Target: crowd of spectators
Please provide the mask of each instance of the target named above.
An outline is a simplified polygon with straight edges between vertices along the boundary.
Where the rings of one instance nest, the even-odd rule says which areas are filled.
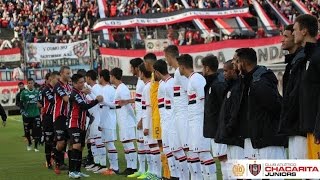
[[[296,8],[294,6],[292,0],[272,0],[272,2],[279,11],[287,18],[292,22],[294,22],[295,18],[300,15],[300,14]],[[319,18],[320,18],[320,0],[300,0],[301,3],[305,5],[305,6],[310,12],[310,13]]]

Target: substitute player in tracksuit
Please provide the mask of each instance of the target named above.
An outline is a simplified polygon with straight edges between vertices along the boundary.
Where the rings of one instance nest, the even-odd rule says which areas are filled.
[[[241,74],[243,74],[241,94],[240,110],[239,115],[240,120],[239,127],[241,131],[241,135],[245,140],[244,149],[245,157],[251,159],[285,159],[285,152],[284,148],[287,143],[287,139],[283,136],[277,134],[277,130],[279,123],[281,107],[281,97],[278,91],[278,81],[272,71],[263,66],[257,66],[257,58],[255,50],[251,48],[242,48],[237,54],[239,61]]]
[[[188,84],[187,92],[188,96],[188,122],[189,120],[188,127],[189,139],[188,137],[190,151],[192,151],[192,159],[190,159],[192,168],[191,179],[201,179],[203,178],[212,180],[217,178],[216,174],[216,170],[213,158],[211,154],[210,141],[211,139],[203,137],[203,133],[198,132],[203,132],[204,120],[204,109],[205,89],[206,81],[204,77],[198,73],[195,73],[193,69],[193,59],[189,54],[185,54],[178,57],[179,69],[181,74],[189,79]]]
[[[300,115],[299,108],[300,103],[299,100],[299,95],[301,88],[301,81],[303,73],[305,69],[305,65],[304,60],[305,56],[304,49],[294,42],[294,36],[292,35],[293,29],[293,25],[288,25],[285,29],[282,36],[282,48],[289,51],[289,54],[285,55],[285,62],[287,63],[284,74],[283,79],[283,98],[281,112],[279,128],[279,134],[282,134],[288,136],[288,149],[289,159],[307,159],[307,152],[305,149],[297,148],[295,147],[307,147],[307,142],[306,133],[301,132],[299,129],[300,123],[299,119]]]
[[[93,100],[88,103],[85,94],[81,91],[84,89],[85,79],[82,75],[78,74],[74,74],[72,77],[73,88],[70,97],[70,105],[68,129],[68,134],[70,138],[71,149],[70,156],[69,173],[69,177],[76,179],[82,177],[89,177],[88,175],[81,173],[82,155],[82,151],[85,144],[85,139],[86,133],[85,129],[86,127],[87,111],[91,108],[98,104],[98,103],[103,101],[103,96],[98,96]]]
[[[317,42],[318,32],[318,27],[317,18],[312,15],[305,14],[297,17],[295,21],[293,29],[294,29],[293,36],[294,34],[295,43],[300,43],[304,49],[305,57],[303,61],[305,64],[301,81],[299,100],[300,104],[299,108],[300,110],[300,115],[299,130],[302,132],[307,134],[307,153],[308,159],[320,159],[320,122],[319,118],[320,112],[320,103],[319,99],[320,95],[320,81],[319,77],[320,67],[320,63],[319,59],[320,55],[320,41]]]
[[[215,137],[218,130],[219,122],[220,124],[219,117],[220,109],[222,104],[225,88],[225,81],[223,76],[217,72],[219,63],[216,56],[211,55],[203,58],[202,60],[203,70],[203,74],[206,80],[205,91],[205,99],[204,118],[203,133],[204,137],[211,139],[212,153],[213,157],[217,157],[220,161],[221,165],[222,176],[224,176],[226,172],[226,168],[225,163],[227,159],[226,155],[227,153],[227,145],[215,142]]]

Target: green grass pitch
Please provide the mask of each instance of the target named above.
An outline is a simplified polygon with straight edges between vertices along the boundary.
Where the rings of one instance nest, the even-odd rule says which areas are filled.
[[[0,180],[63,180],[68,179],[67,172],[63,170],[61,175],[55,175],[52,170],[48,170],[45,166],[45,160],[44,147],[42,146],[39,147],[40,152],[28,151],[26,149],[26,143],[24,138],[22,137],[23,133],[23,127],[21,119],[21,116],[9,116],[7,122],[7,127],[0,127]],[[128,179],[123,176],[104,176],[91,173],[87,173],[91,176],[86,179],[95,180],[106,179],[115,180]],[[119,161],[120,171],[124,170],[126,165],[123,150],[121,143],[117,142],[116,144],[119,154]],[[86,155],[86,150],[83,154]],[[84,169],[82,171],[86,173]],[[219,179],[221,179],[219,174]]]

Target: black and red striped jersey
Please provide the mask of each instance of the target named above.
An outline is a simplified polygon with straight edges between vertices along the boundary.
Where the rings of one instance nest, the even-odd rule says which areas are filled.
[[[47,85],[45,85],[41,92],[42,102],[41,101],[42,107],[42,115],[53,115],[53,113],[55,101],[53,90],[53,87],[49,84]]]
[[[55,86],[53,90],[54,95],[55,99],[54,110],[54,116],[53,121],[55,121],[59,116],[63,116],[67,117],[68,115],[69,108],[69,104],[68,102],[64,102],[63,99],[64,96],[69,96],[71,92],[72,87],[68,84],[64,84],[63,82],[59,81]]]
[[[90,101],[89,104],[85,96],[85,94],[78,90],[74,88],[73,88],[71,93],[69,101],[70,103],[70,111],[69,128],[79,128],[83,130],[85,130],[86,124],[86,118],[88,109],[89,109],[95,106],[99,102],[96,100]]]

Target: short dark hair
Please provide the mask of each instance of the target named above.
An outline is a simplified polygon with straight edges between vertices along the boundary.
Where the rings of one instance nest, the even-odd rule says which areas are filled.
[[[25,84],[23,82],[19,82],[18,85],[18,86],[23,85]]]
[[[68,66],[63,66],[61,67],[59,72],[61,73],[66,69],[70,70],[70,67]]]
[[[232,59],[227,61],[223,64],[226,65],[228,68],[233,69],[233,63],[232,62],[233,60]]]
[[[204,57],[201,62],[202,62],[202,65],[205,66],[209,67],[211,71],[212,71],[216,72],[218,68],[219,65],[217,57],[213,55],[209,55],[205,57]]]
[[[318,33],[318,22],[316,17],[312,15],[308,14],[302,14],[304,15],[300,15],[295,19],[295,23],[299,23],[299,29],[301,30],[305,28],[306,28],[311,37],[316,37]]]
[[[163,75],[164,75],[168,74],[168,70],[167,63],[163,60],[158,60],[158,62],[157,60],[153,66],[154,70],[158,71]]]
[[[244,60],[245,61],[251,64],[252,64],[256,65],[257,63],[257,58],[256,51],[254,49],[250,48],[243,48],[237,53],[237,57],[238,56],[240,61]]]
[[[84,76],[80,74],[74,74],[71,78],[71,79],[73,83],[77,83],[81,78],[84,78]]]
[[[34,79],[33,78],[29,78],[28,77],[27,82],[32,81],[34,82]]]
[[[130,63],[133,68],[138,68],[138,67],[142,62],[143,64],[143,60],[140,58],[133,58],[135,59],[131,59],[130,62]]]
[[[110,74],[109,70],[105,69],[103,70],[101,70],[99,74],[100,76],[101,77],[107,82],[111,81],[110,80]]]
[[[186,67],[187,68],[193,68],[193,59],[191,55],[187,54],[183,54],[177,58],[179,66],[180,65],[182,65]]]
[[[117,80],[121,80],[122,79],[122,75],[123,73],[122,69],[121,69],[117,67],[115,68],[113,68],[110,73],[110,75],[114,76]]]
[[[293,24],[289,24],[291,25],[287,25],[284,30],[287,30],[293,32],[294,31],[293,26]]]
[[[82,76],[86,76],[86,72],[87,73],[85,69],[79,69],[77,72],[77,74],[81,74]]]
[[[51,75],[51,73],[49,71],[45,76],[45,80],[48,80]]]
[[[143,63],[138,66],[140,67],[138,67],[140,72],[143,73],[146,78],[151,78],[152,73],[146,69],[145,65]]]
[[[153,53],[149,53],[144,56],[144,61],[148,61],[147,60],[155,62],[156,60],[157,62],[157,58],[155,54]]]
[[[50,77],[59,76],[60,76],[60,73],[57,71],[53,71],[52,73],[51,71]]]
[[[179,50],[177,46],[175,45],[171,45],[167,46],[164,50],[164,52],[171,55],[171,56],[176,58],[179,57]]]
[[[93,70],[89,70],[88,73],[87,71],[85,76],[88,77],[89,77],[94,81],[98,80],[97,79],[97,75],[98,76],[97,72]]]

